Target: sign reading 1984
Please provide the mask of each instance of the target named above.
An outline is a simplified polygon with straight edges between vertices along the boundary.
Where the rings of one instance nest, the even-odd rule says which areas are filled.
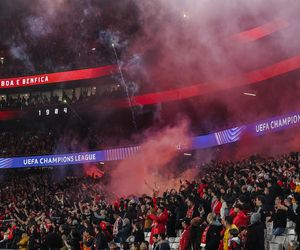
[[[69,111],[67,107],[58,107],[54,108],[50,108],[40,109],[38,111],[38,116],[42,117],[45,116],[51,116],[55,115],[53,116],[68,114],[68,110]]]

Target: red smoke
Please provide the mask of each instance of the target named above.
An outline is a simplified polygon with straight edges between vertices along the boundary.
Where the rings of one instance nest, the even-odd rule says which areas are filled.
[[[166,117],[175,117],[175,114],[188,112],[184,107],[189,106],[202,123],[194,121],[196,128],[207,122],[210,132],[215,124],[203,114],[213,113],[212,118],[220,117],[223,109],[229,122],[240,124],[246,121],[259,119],[257,117],[268,117],[281,114],[283,110],[290,111],[291,106],[298,107],[292,98],[299,94],[300,86],[295,84],[291,88],[291,82],[295,83],[295,78],[288,79],[279,77],[279,75],[297,69],[295,62],[299,62],[300,45],[298,35],[300,1],[293,1],[288,4],[281,0],[254,0],[250,1],[232,0],[229,5],[227,1],[191,0],[187,1],[177,0],[156,0],[146,1],[134,0],[139,13],[139,19],[135,20],[141,27],[140,31],[131,36],[127,52],[121,59],[127,61],[137,54],[141,61],[128,67],[126,75],[139,85],[141,93],[135,98],[138,104],[154,104],[166,100],[166,96],[159,94],[152,96],[143,93],[155,93],[165,91],[169,100],[176,100],[194,96],[202,96],[185,102],[176,102],[177,107],[164,103],[160,106],[163,114],[160,119],[170,122]],[[150,193],[155,185],[166,188],[172,177],[168,178],[168,164],[179,154],[175,147],[178,143],[189,142],[187,126],[180,124],[179,126],[171,127],[146,138],[140,152],[130,159],[121,162],[112,174],[112,182],[109,188],[119,195],[142,193]],[[297,137],[293,137],[289,131],[257,138],[245,138],[236,145],[236,150],[225,155],[230,159],[238,159],[254,153],[276,153],[291,150],[299,144],[299,131],[294,130]],[[61,18],[55,18],[59,16],[69,19],[68,15],[59,15],[61,11],[65,11],[68,5],[64,1],[56,0],[43,2],[42,8],[31,7],[40,13],[46,13],[47,23],[53,23],[72,34],[73,29],[68,26],[71,20],[60,22]],[[239,91],[230,89],[240,83],[247,84],[257,82],[249,87],[249,91],[257,91],[257,97],[250,101]],[[263,89],[258,89],[261,85],[261,81],[273,77],[279,81],[269,80]],[[109,4],[122,6],[126,1],[109,1]],[[90,25],[85,25],[80,31],[86,34]],[[212,112],[213,107],[218,102],[219,112]],[[288,58],[293,59],[287,63],[275,64]],[[76,32],[76,41],[85,41]],[[74,46],[74,39],[69,39],[68,45]],[[214,96],[203,95],[211,92],[216,92]],[[40,30],[34,25],[30,25],[32,30]],[[226,94],[217,92],[220,90],[228,90]],[[234,39],[249,41],[253,42],[239,42]],[[204,107],[200,101],[207,100]],[[112,11],[103,11],[103,13],[115,13]],[[125,22],[115,22],[120,26]],[[192,86],[195,83],[207,83]],[[75,46],[74,51],[81,51]],[[93,9],[87,8],[87,13]],[[240,34],[236,38],[233,34]],[[204,158],[199,157],[199,162]],[[41,22],[29,22],[33,24]]]
[[[154,188],[160,188],[165,191],[170,180],[170,173],[167,165],[175,158],[177,157],[180,151],[178,151],[178,146],[181,145],[188,147],[191,141],[188,132],[187,122],[181,121],[177,126],[166,128],[154,134],[150,135],[146,138],[139,151],[136,155],[119,163],[115,170],[112,171],[111,175],[112,179],[109,187],[109,191],[115,192],[117,196],[125,196],[133,194],[142,194],[146,193],[151,194]]]
[[[296,106],[295,97],[299,91],[299,85],[295,85],[294,78],[283,78],[299,69],[299,60],[300,46],[296,35],[299,24],[295,22],[298,18],[299,2],[287,6],[284,2],[276,0],[268,2],[262,0],[244,1],[235,0],[230,5],[225,1],[208,1],[155,0],[151,1],[136,1],[139,11],[142,29],[128,49],[128,58],[137,53],[142,58],[142,62],[128,67],[127,75],[140,84],[140,93],[133,98],[133,105],[144,105],[161,103],[161,119],[170,122],[174,114],[192,111],[202,124],[207,123],[210,131],[219,126],[199,113],[213,113],[212,118],[221,117],[223,111],[226,115],[225,119],[235,125],[253,122],[261,117],[269,117],[294,110]],[[177,151],[155,150],[161,146],[159,138],[163,137],[166,141],[174,140],[172,135],[165,131],[155,136],[156,140],[146,140],[144,147],[135,157],[120,163],[113,175],[113,180],[110,188],[119,194],[148,193],[152,190],[145,184],[145,180],[153,187],[155,182],[167,188],[171,178],[165,178],[164,171],[169,162],[177,155]],[[245,138],[237,144],[231,145],[229,151],[224,147],[223,159],[239,159],[256,153],[267,154],[275,154],[292,150],[298,142],[287,132],[256,138]],[[243,94],[244,90],[257,93],[256,97],[251,99]],[[211,112],[215,103],[219,104],[219,112]],[[245,39],[253,42],[239,42],[235,39]],[[200,127],[195,120],[191,119],[195,127]],[[202,95],[201,97],[181,101],[177,101]],[[213,159],[214,155],[212,152],[208,159]],[[200,157],[196,160],[200,162],[204,159]],[[128,99],[121,103],[128,104]],[[242,89],[231,89],[238,86]],[[163,103],[176,100],[177,102]],[[208,95],[213,91],[215,95]],[[262,81],[265,81],[262,89]]]
[[[270,133],[263,136],[257,137],[250,136],[245,134],[241,140],[233,144],[226,145],[221,147],[219,152],[218,160],[224,160],[237,161],[245,159],[253,155],[260,155],[266,157],[281,155],[286,154],[293,152],[300,151],[300,128],[294,127],[296,128],[288,129],[289,130],[274,133]]]
[[[156,93],[150,93],[143,95],[133,97],[133,101],[131,105],[135,106],[142,105],[147,105],[185,99],[201,95],[210,94],[208,93],[224,90],[228,88],[237,87],[248,84],[252,84],[256,83],[273,78],[300,68],[300,55],[296,55],[296,56],[279,62],[261,69],[245,73],[237,76],[229,77],[222,79],[218,79],[214,82],[209,84],[199,84],[177,89],[170,90]],[[125,107],[129,106],[128,99],[123,99],[112,103],[118,106]]]
[[[104,171],[100,170],[98,166],[94,164],[90,163],[92,164],[85,164],[83,167],[83,171],[85,176],[88,176],[96,178],[100,178],[104,175]]]

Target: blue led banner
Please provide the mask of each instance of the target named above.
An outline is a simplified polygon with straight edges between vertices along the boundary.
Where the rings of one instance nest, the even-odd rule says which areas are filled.
[[[226,144],[235,142],[240,140],[243,134],[247,133],[255,136],[259,136],[264,135],[268,133],[280,131],[300,124],[300,112],[294,112],[288,114],[271,118],[254,123],[249,125],[245,125],[221,131],[206,135],[193,138],[192,143],[191,149],[200,149],[212,147]]]
[[[17,168],[45,166],[59,166],[79,164],[94,163],[98,162],[122,160],[132,156],[139,150],[140,146],[132,146],[130,147],[118,148],[106,150],[56,155],[33,156],[23,157],[0,158],[0,168]],[[268,133],[280,131],[300,124],[300,112],[295,112],[280,116],[279,116],[264,120],[248,125],[241,126],[209,134],[192,138],[192,146],[188,149],[201,149],[208,148],[235,142],[240,140],[243,134],[247,133],[257,137]]]
[[[68,165],[79,164],[97,162],[105,160],[103,151],[93,151],[91,152],[85,152],[69,154],[55,155],[34,156],[22,157],[4,158],[0,158],[0,168],[4,168],[27,167],[50,166]]]

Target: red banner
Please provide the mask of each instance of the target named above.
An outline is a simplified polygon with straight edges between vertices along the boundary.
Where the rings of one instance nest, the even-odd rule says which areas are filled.
[[[69,71],[46,74],[43,74],[31,76],[26,76],[14,78],[0,79],[0,89],[8,88],[25,87],[39,85],[43,85],[55,83],[73,81],[80,80],[97,78],[109,75],[116,71],[116,65],[108,65],[108,66],[86,69]]]
[[[265,24],[239,33],[233,36],[234,39],[239,41],[242,42],[251,42],[265,37],[272,34],[273,33],[285,28],[289,26],[289,24],[286,20],[280,19],[276,19],[274,20],[269,22]]]

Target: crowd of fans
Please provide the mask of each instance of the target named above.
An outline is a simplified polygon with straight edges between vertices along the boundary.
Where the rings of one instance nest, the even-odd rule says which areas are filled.
[[[0,103],[0,109],[2,109],[21,108],[22,109],[28,107],[40,107],[50,105],[55,105],[64,103],[61,101],[59,101],[59,97],[56,95],[50,98],[49,98],[45,95],[41,95],[37,96],[26,96],[14,98],[10,96],[8,96],[6,100],[4,97],[1,98]]]
[[[48,154],[54,151],[56,146],[58,139],[53,132],[45,132],[41,131],[37,132],[30,131],[10,132],[6,131],[0,133],[0,150],[1,148],[0,154],[3,156],[13,156],[26,155],[41,154],[39,155]]]
[[[94,149],[101,144],[100,140],[98,145],[95,140],[97,140],[97,135],[91,135],[92,132],[88,132],[81,135],[78,130],[74,129],[66,129],[66,131],[61,130],[61,132],[58,127],[57,129],[44,130],[36,131],[35,129],[31,129],[23,131],[4,131],[0,133],[0,156],[10,156],[37,155],[54,154],[58,151],[61,153],[79,152],[83,150],[83,145],[89,149]]]
[[[113,86],[108,88],[102,93],[100,94],[96,91],[92,94],[88,95],[87,91],[82,91],[80,95],[77,97],[74,91],[71,96],[68,95],[63,91],[61,99],[55,94],[49,97],[43,94],[35,95],[28,94],[16,97],[13,97],[8,94],[7,98],[1,97],[0,104],[0,109],[14,109],[19,108],[17,109],[31,108],[35,107],[40,108],[44,106],[63,105],[67,103],[68,105],[79,104],[86,102],[100,101],[104,99],[111,98],[117,98],[124,97],[124,94],[119,84],[118,87]]]
[[[118,140],[114,141],[110,136],[109,132],[105,130],[107,134],[101,129],[97,130],[92,128],[69,128],[67,125],[66,128],[58,127],[39,130],[38,127],[31,128],[9,129],[0,132],[0,157],[9,157],[37,155],[44,155],[60,153],[68,153],[81,152],[85,150],[98,150],[107,148],[109,146],[121,145]],[[112,132],[116,131],[112,127]]]
[[[268,222],[273,222],[273,235],[278,236],[283,234],[287,226],[287,219],[296,223],[296,231],[299,241],[300,223],[300,180],[299,176],[300,164],[299,154],[295,153],[274,158],[266,158],[254,157],[238,162],[212,162],[204,166],[198,176],[193,180],[180,181],[180,188],[176,190],[153,190],[153,196],[143,195],[118,198],[112,195],[113,191],[106,188],[102,179],[69,177],[59,182],[54,181],[54,175],[51,171],[43,175],[38,172],[34,174],[11,174],[1,182],[1,197],[0,210],[1,233],[0,248],[39,249],[148,249],[165,250],[170,249],[168,238],[180,235],[179,250],[198,249],[215,250],[219,249],[230,250],[246,249],[251,250],[265,250],[264,230]],[[148,243],[145,238],[144,232],[152,232]]]

